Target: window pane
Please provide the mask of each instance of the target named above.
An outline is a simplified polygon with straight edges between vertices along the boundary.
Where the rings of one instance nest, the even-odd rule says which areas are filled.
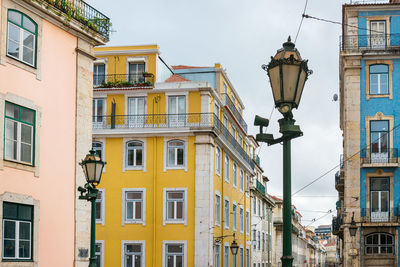
[[[135,219],[141,219],[142,217],[142,203],[138,201],[136,201],[135,204]]]
[[[126,209],[126,219],[133,219],[133,202],[127,202]]]
[[[15,240],[4,240],[4,245],[3,252],[4,257],[15,257]]]
[[[168,205],[167,209],[168,209],[167,213],[168,212],[167,216],[169,216],[166,218],[170,219],[174,219],[174,203],[176,202],[168,202],[167,207]]]
[[[22,239],[26,240],[30,240],[30,228],[31,224],[27,222],[20,222],[19,225],[19,238]]]
[[[32,218],[32,206],[23,205],[19,205],[19,219],[26,220],[31,220]]]
[[[22,108],[21,109],[21,120],[25,122],[33,124],[34,122],[34,111],[28,109]]]
[[[31,163],[32,159],[31,158],[31,145],[23,144],[22,142],[21,147],[21,161],[29,163]]]
[[[167,267],[175,267],[173,263],[174,259],[174,257],[172,256],[168,256],[167,259]]]
[[[13,219],[17,219],[18,213],[18,205],[14,203],[7,203],[3,202],[3,216],[4,218]]]
[[[387,244],[386,235],[385,234],[381,234],[380,237],[380,244],[382,245],[386,245]]]
[[[387,94],[388,92],[388,75],[386,74],[381,74],[380,79],[381,84],[380,89],[380,94]]]
[[[389,210],[388,208],[389,204],[388,193],[386,190],[385,192],[381,192],[381,211],[384,212],[388,212]]]
[[[23,61],[32,65],[34,64],[34,50],[33,50],[29,48],[23,47]]]
[[[135,265],[133,266],[137,267],[141,267],[141,256],[139,255],[135,255]]]
[[[181,201],[177,202],[177,219],[183,219],[183,203],[184,202]]]
[[[21,241],[20,239],[19,244],[19,258],[30,258],[30,241]]]
[[[136,152],[136,166],[142,166],[143,162],[142,161],[142,149],[137,149]]]
[[[130,245],[126,245],[126,251],[129,253],[137,252],[141,252],[141,244],[128,244]]]
[[[171,166],[175,166],[175,149],[173,148],[169,148],[168,151],[168,165]]]
[[[101,206],[100,202],[96,202],[96,207],[95,205],[96,211],[96,216],[95,214],[96,219],[100,220],[101,218]]]
[[[378,74],[370,74],[370,94],[378,94]]]
[[[171,252],[178,253],[183,253],[183,246],[179,244],[175,245],[169,244],[168,246],[167,244],[168,252],[171,253]]]
[[[17,142],[15,141],[6,140],[6,149],[5,158],[16,160],[17,160]]]
[[[177,159],[177,164],[179,165],[183,165],[184,163],[183,164],[184,156],[184,150],[182,148],[178,148],[180,149],[177,149],[177,154],[178,152]]]
[[[8,12],[8,18],[9,20],[14,22],[19,25],[21,25],[22,15],[18,12],[16,12],[11,10],[9,11]]]
[[[23,19],[23,27],[28,30],[32,32],[36,32],[36,29],[35,25],[31,20],[24,16]]]
[[[371,66],[370,67],[370,72],[373,73],[383,73],[388,72],[388,65],[373,65]]]
[[[168,199],[183,199],[183,192],[169,192],[167,193],[168,195]]]
[[[184,146],[184,142],[176,140],[174,141],[170,141],[168,144],[168,146],[172,147],[173,146]]]
[[[176,256],[176,267],[183,267],[183,257],[181,256]]]
[[[128,199],[142,199],[142,193],[140,192],[130,192],[126,193],[127,200]]]
[[[18,45],[20,41],[20,28],[16,26],[13,24],[9,23],[8,32],[8,38],[15,42],[12,42]]]
[[[393,240],[391,235],[387,235],[387,244],[391,245],[392,243],[393,245]]]
[[[135,256],[131,255],[126,255],[126,263],[127,267],[133,267],[133,257]]]
[[[128,151],[128,155],[127,164],[129,166],[133,166],[134,164],[133,165],[134,159],[134,150],[129,149]]]
[[[4,223],[4,238],[11,239],[15,239],[16,233],[16,223],[13,221],[9,221],[5,220]]]
[[[23,46],[30,49],[31,50],[35,49],[34,48],[35,36],[33,34],[26,31],[23,31]]]
[[[374,191],[389,191],[389,187],[390,187],[389,183],[389,179],[387,178],[371,178],[371,190]]]
[[[27,125],[23,124],[21,124],[21,142],[29,144],[33,143],[32,142],[32,126]]]
[[[9,40],[8,39],[7,50],[7,54],[12,56],[16,58],[19,58],[19,48],[18,44],[13,41]]]
[[[388,131],[388,121],[371,121],[371,131]]]

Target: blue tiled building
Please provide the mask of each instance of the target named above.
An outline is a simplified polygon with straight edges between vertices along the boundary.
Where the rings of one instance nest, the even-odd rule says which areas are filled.
[[[396,0],[391,0],[385,3],[381,1],[377,3],[349,4],[343,5],[343,24],[340,48],[340,126],[343,132],[343,155],[341,159],[340,170],[335,176],[336,188],[339,194],[337,205],[337,215],[332,224],[333,233],[339,236],[338,248],[340,259],[340,266],[400,266],[399,256],[400,230],[400,173],[399,164],[400,132],[400,4]]]

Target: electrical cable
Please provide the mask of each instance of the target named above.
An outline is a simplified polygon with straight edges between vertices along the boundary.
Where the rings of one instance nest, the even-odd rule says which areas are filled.
[[[304,9],[302,15],[302,16],[298,29],[294,42],[295,44],[296,42],[301,28],[304,18],[303,14],[304,15],[305,14],[308,2],[308,0],[306,0]]]
[[[327,212],[328,213],[316,219],[314,218],[312,222],[306,226],[304,227],[307,227],[319,220],[323,218],[332,213],[333,213],[333,210],[330,210]]]

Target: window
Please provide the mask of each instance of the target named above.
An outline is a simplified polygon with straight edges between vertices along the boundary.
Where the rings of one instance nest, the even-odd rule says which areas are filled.
[[[95,246],[96,265],[98,267],[103,267],[104,265],[104,244],[101,240],[100,242],[96,241]]]
[[[93,127],[96,128],[101,128],[103,127],[103,123],[106,123],[106,116],[105,118],[106,112],[105,103],[105,99],[101,98],[94,98],[93,100],[93,104],[92,108],[93,108],[92,112],[93,118],[92,116]]]
[[[232,255],[232,267],[237,267],[237,255],[230,254]]]
[[[370,82],[369,80],[370,89],[369,87],[370,92],[368,92],[372,95],[388,94],[389,90],[389,69],[388,65],[379,64],[381,65],[375,64],[377,65],[371,65],[369,68],[369,76]]]
[[[186,123],[186,97],[184,96],[169,96],[168,99],[168,122],[170,127],[184,127]]]
[[[244,267],[244,257],[243,252],[244,252],[242,247],[241,249],[240,247],[239,251],[239,255],[240,267]]]
[[[370,121],[370,138],[371,146],[370,144],[371,150],[371,163],[383,163],[388,162],[389,154],[388,155],[389,143],[389,121],[385,120],[377,120],[373,121]]]
[[[26,108],[9,102],[5,102],[5,159],[9,160],[13,160],[28,164],[30,165],[34,165],[34,152],[35,118],[35,111]]]
[[[8,10],[8,16],[7,47],[7,55],[18,60],[23,62],[31,66],[35,67],[36,63],[36,48],[37,28],[37,24],[30,18],[24,14],[14,10]]]
[[[217,175],[220,175],[221,167],[221,151],[219,147],[216,147],[215,152],[215,170]]]
[[[370,178],[370,198],[371,214],[370,214],[372,222],[384,222],[389,220],[389,211],[390,203],[389,205],[390,197],[390,180],[388,176],[384,178]]]
[[[183,221],[185,217],[185,192],[183,191],[166,191],[166,217],[167,221]]]
[[[3,229],[2,242],[3,252],[2,250],[3,259],[21,259],[23,260],[32,259],[32,246],[33,214],[33,206],[7,202],[3,202]]]
[[[232,169],[233,176],[232,174],[233,178],[233,186],[236,187],[237,187],[237,167],[236,163],[233,163],[233,171]]]
[[[225,245],[224,248],[224,267],[229,267],[229,245]]]
[[[365,242],[365,253],[368,254],[393,254],[394,252],[394,238],[392,235],[384,233],[374,233],[367,236],[366,235]]]
[[[228,128],[229,126],[228,119],[224,114],[223,119],[223,125],[227,128],[225,129],[230,129]]]
[[[239,213],[240,217],[240,232],[243,233],[244,229],[244,211],[242,207],[241,206],[239,210],[240,215]]]
[[[145,192],[142,188],[137,190],[124,190],[125,212],[125,222],[130,223],[144,222],[145,202]]]
[[[261,216],[261,204],[260,200],[256,201],[258,202],[258,215]]]
[[[225,160],[224,164],[225,164],[224,170],[224,174],[225,180],[226,181],[229,183],[229,158],[226,154],[225,156]]]
[[[253,248],[256,249],[257,247],[257,241],[256,230],[251,231],[253,232]]]
[[[216,225],[220,225],[220,212],[221,208],[220,203],[220,197],[219,195],[215,195],[215,221]]]
[[[265,218],[265,202],[262,202],[262,217]]]
[[[167,166],[170,167],[180,167],[184,166],[185,148],[185,144],[183,141],[179,140],[172,140],[167,143]]]
[[[240,170],[240,191],[243,192],[244,188],[244,179],[243,181],[244,177],[244,173],[243,170]]]
[[[97,192],[96,205],[96,223],[104,223],[104,189],[99,189],[98,194]]]
[[[217,117],[218,118],[219,118],[220,110],[220,108],[218,104],[216,102],[214,105],[214,113]]]
[[[249,225],[250,227],[249,223],[250,225],[249,221],[250,217],[249,219],[249,213],[250,212],[246,211],[246,233],[249,234]]]
[[[257,201],[255,195],[253,198],[254,215],[258,214],[257,213]]]
[[[214,247],[214,266],[216,267],[220,267],[220,244],[218,243],[216,243]]]
[[[262,251],[265,251],[265,235],[266,234],[262,233]]]
[[[232,205],[232,227],[233,231],[236,231],[237,229],[237,206],[234,202]]]
[[[143,73],[145,70],[145,63],[129,63],[129,82],[133,84],[141,83],[145,82],[144,75],[143,77]]]
[[[98,156],[102,159],[103,159],[103,146],[102,142],[92,142],[92,150],[94,150]]]
[[[249,249],[246,249],[246,266],[250,266],[250,260],[249,253]]]
[[[183,267],[184,265],[184,244],[181,244],[175,243],[173,244],[167,244],[165,245],[166,257],[166,267]]]
[[[386,22],[384,21],[371,21],[370,24],[370,42],[371,48],[385,48],[386,44],[386,40],[385,36],[386,30]]]
[[[229,212],[230,204],[228,199],[225,199],[224,204],[224,227],[227,229],[229,229]]]
[[[143,143],[139,141],[131,141],[126,143],[126,167],[129,168],[142,168],[143,166],[143,153],[144,155]]]
[[[249,192],[249,177],[250,176],[246,175],[246,193],[248,196]]]
[[[104,82],[105,84],[105,64],[94,64],[93,79],[93,83],[94,87],[96,87],[102,85]]]
[[[127,121],[129,129],[130,128],[143,128],[145,123],[145,98],[143,97],[129,97],[127,101],[128,101],[128,116]]]
[[[144,244],[142,243],[125,243],[124,246],[124,260],[125,264],[124,267],[144,267],[145,265],[144,260],[145,262],[144,251]]]

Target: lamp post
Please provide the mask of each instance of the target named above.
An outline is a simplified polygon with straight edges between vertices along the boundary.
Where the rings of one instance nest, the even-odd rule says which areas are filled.
[[[235,233],[231,234],[233,235],[227,235],[215,237],[214,238],[216,242],[222,242],[224,238],[233,236],[233,240],[230,246],[230,249],[233,256],[236,256],[238,251],[239,247],[236,241],[235,237]]]
[[[283,246],[282,267],[291,267],[293,262],[291,231],[292,233],[291,211],[291,140],[303,135],[299,126],[294,124],[295,120],[293,119],[292,108],[298,108],[305,82],[312,71],[308,69],[307,60],[302,60],[300,54],[291,40],[289,35],[288,41],[283,44],[283,48],[279,49],[268,65],[263,65],[262,68],[267,71],[272,89],[275,105],[283,116],[279,121],[281,137],[274,139],[272,134],[263,133],[263,127],[269,126],[269,120],[258,116],[255,119],[254,125],[260,126],[260,133],[256,135],[256,140],[260,142],[264,142],[270,145],[283,142]]]
[[[96,201],[98,190],[96,187],[100,182],[103,168],[106,163],[101,160],[94,150],[90,150],[89,155],[88,153],[83,161],[79,163],[82,167],[87,182],[84,187],[79,186],[78,190],[80,193],[79,199],[84,199],[91,202],[91,225],[90,248],[90,254],[89,267],[97,267],[95,252],[95,225]]]

